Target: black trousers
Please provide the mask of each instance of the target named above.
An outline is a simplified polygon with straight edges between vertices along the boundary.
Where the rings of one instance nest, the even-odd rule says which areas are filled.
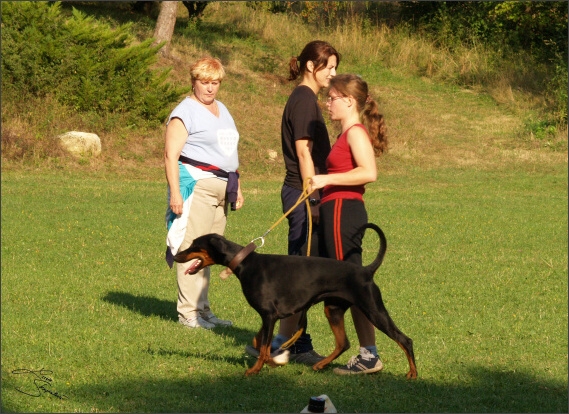
[[[306,204],[304,201],[294,209],[287,217],[289,226],[288,239],[288,255],[306,255],[307,250],[308,232],[308,220]],[[298,200],[302,193],[302,191],[284,184],[281,191],[281,197],[283,213],[286,213]],[[303,353],[313,349],[312,341],[310,335],[306,330],[289,349],[292,354]],[[313,222],[311,240],[311,256],[318,256],[319,252],[318,245],[318,226]]]
[[[294,209],[287,217],[289,226],[288,239],[288,255],[306,255],[307,250],[308,232],[309,227],[306,204],[304,201]],[[302,191],[284,184],[281,191],[281,198],[283,214],[287,212],[298,200],[302,193]],[[311,245],[311,256],[318,256],[319,252],[318,247],[318,226],[313,222],[312,228]]]
[[[359,200],[349,199],[335,199],[323,203],[320,208],[319,243],[321,256],[349,262],[362,266],[362,242],[363,236],[358,232],[361,227],[368,222],[368,216],[363,202]]]

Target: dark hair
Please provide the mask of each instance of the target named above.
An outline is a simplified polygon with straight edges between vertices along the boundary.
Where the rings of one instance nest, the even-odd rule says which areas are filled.
[[[369,95],[368,84],[359,75],[349,74],[342,74],[334,76],[330,81],[330,89],[333,89],[343,96],[352,97],[356,102],[360,117],[367,128],[376,157],[387,151],[387,145],[386,128],[383,116],[379,111],[378,103]]]
[[[311,60],[314,64],[314,74],[326,66],[330,56],[336,56],[337,62],[337,66],[339,66],[340,60],[340,55],[332,45],[325,41],[316,40],[308,43],[304,48],[298,57],[292,57],[289,63],[290,71],[289,80],[294,80],[305,73],[307,68],[307,63]]]

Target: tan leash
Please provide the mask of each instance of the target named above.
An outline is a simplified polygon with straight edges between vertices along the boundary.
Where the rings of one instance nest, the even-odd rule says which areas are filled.
[[[312,229],[312,215],[310,211],[310,203],[308,198],[315,190],[308,192],[308,184],[310,177],[304,180],[302,193],[296,203],[285,213],[261,236],[253,240],[239,252],[236,255],[231,261],[226,269],[223,270],[220,274],[220,278],[224,279],[228,278],[238,265],[252,252],[258,247],[262,247],[265,241],[265,237],[293,211],[299,205],[304,201],[306,203],[309,226],[308,233],[307,248],[307,252],[306,256],[310,256]],[[287,341],[281,345],[280,349],[283,350],[287,349],[294,344],[301,335],[303,331],[303,329],[300,325],[294,335]],[[306,318],[306,310],[304,310],[299,322]],[[260,246],[257,246],[256,241],[261,240]]]
[[[299,198],[293,206],[285,213],[261,236],[254,239],[246,246],[232,259],[227,268],[220,273],[220,278],[225,279],[231,275],[235,269],[247,255],[254,251],[258,247],[263,247],[265,241],[265,237],[279,224],[301,203],[305,201],[307,208],[309,225],[307,255],[308,257],[310,254],[310,249],[312,233],[312,216],[310,212],[310,203],[308,198],[315,190],[308,192],[308,183],[311,178],[305,178],[303,185],[303,190]],[[261,241],[260,246],[257,246],[256,241]]]
[[[303,188],[303,192],[299,198],[297,202],[279,221],[279,223],[283,219],[303,201],[305,201],[307,209],[308,220],[309,224],[307,246],[307,251],[306,256],[310,256],[311,245],[312,229],[312,215],[310,209],[310,203],[308,198],[313,192],[308,193],[308,187],[307,183],[310,178],[308,178],[304,181]],[[292,346],[296,342],[303,332],[302,321],[306,319],[307,310],[305,308],[302,312],[302,316],[299,320],[299,324],[297,327],[297,331],[293,334],[291,338],[282,344],[279,349],[285,350]]]
[[[264,237],[286,218],[297,206],[304,201],[307,207],[309,226],[308,239],[308,245],[307,256],[311,255],[310,254],[310,250],[312,227],[312,216],[310,212],[310,203],[308,198],[315,190],[308,192],[308,183],[311,178],[309,177],[304,180],[302,193],[296,203],[285,213],[260,237],[251,242],[261,239],[262,243],[260,247],[264,246]]]

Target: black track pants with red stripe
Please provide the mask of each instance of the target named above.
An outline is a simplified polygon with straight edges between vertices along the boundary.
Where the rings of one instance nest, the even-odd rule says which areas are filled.
[[[323,203],[320,207],[319,242],[320,252],[320,256],[341,260],[348,261],[355,264],[362,265],[362,235],[357,232],[368,220],[368,215],[364,204],[361,200],[345,199],[335,199]]]

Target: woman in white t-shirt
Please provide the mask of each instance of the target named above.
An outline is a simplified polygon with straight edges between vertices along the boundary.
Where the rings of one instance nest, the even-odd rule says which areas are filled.
[[[166,259],[169,265],[173,267],[173,255],[189,247],[194,238],[211,233],[224,234],[228,209],[236,210],[241,208],[244,202],[237,170],[239,163],[237,149],[239,135],[233,119],[225,105],[215,99],[225,73],[223,66],[217,58],[205,57],[196,62],[190,69],[193,92],[178,105],[169,116],[165,136],[165,169],[168,186],[168,207],[166,215],[166,224],[168,229]],[[193,275],[185,274],[189,263],[176,263],[178,290],[177,310],[180,323],[189,328],[203,328],[210,329],[216,326],[231,326],[231,321],[218,319],[211,310],[208,295],[210,269],[206,268]]]

